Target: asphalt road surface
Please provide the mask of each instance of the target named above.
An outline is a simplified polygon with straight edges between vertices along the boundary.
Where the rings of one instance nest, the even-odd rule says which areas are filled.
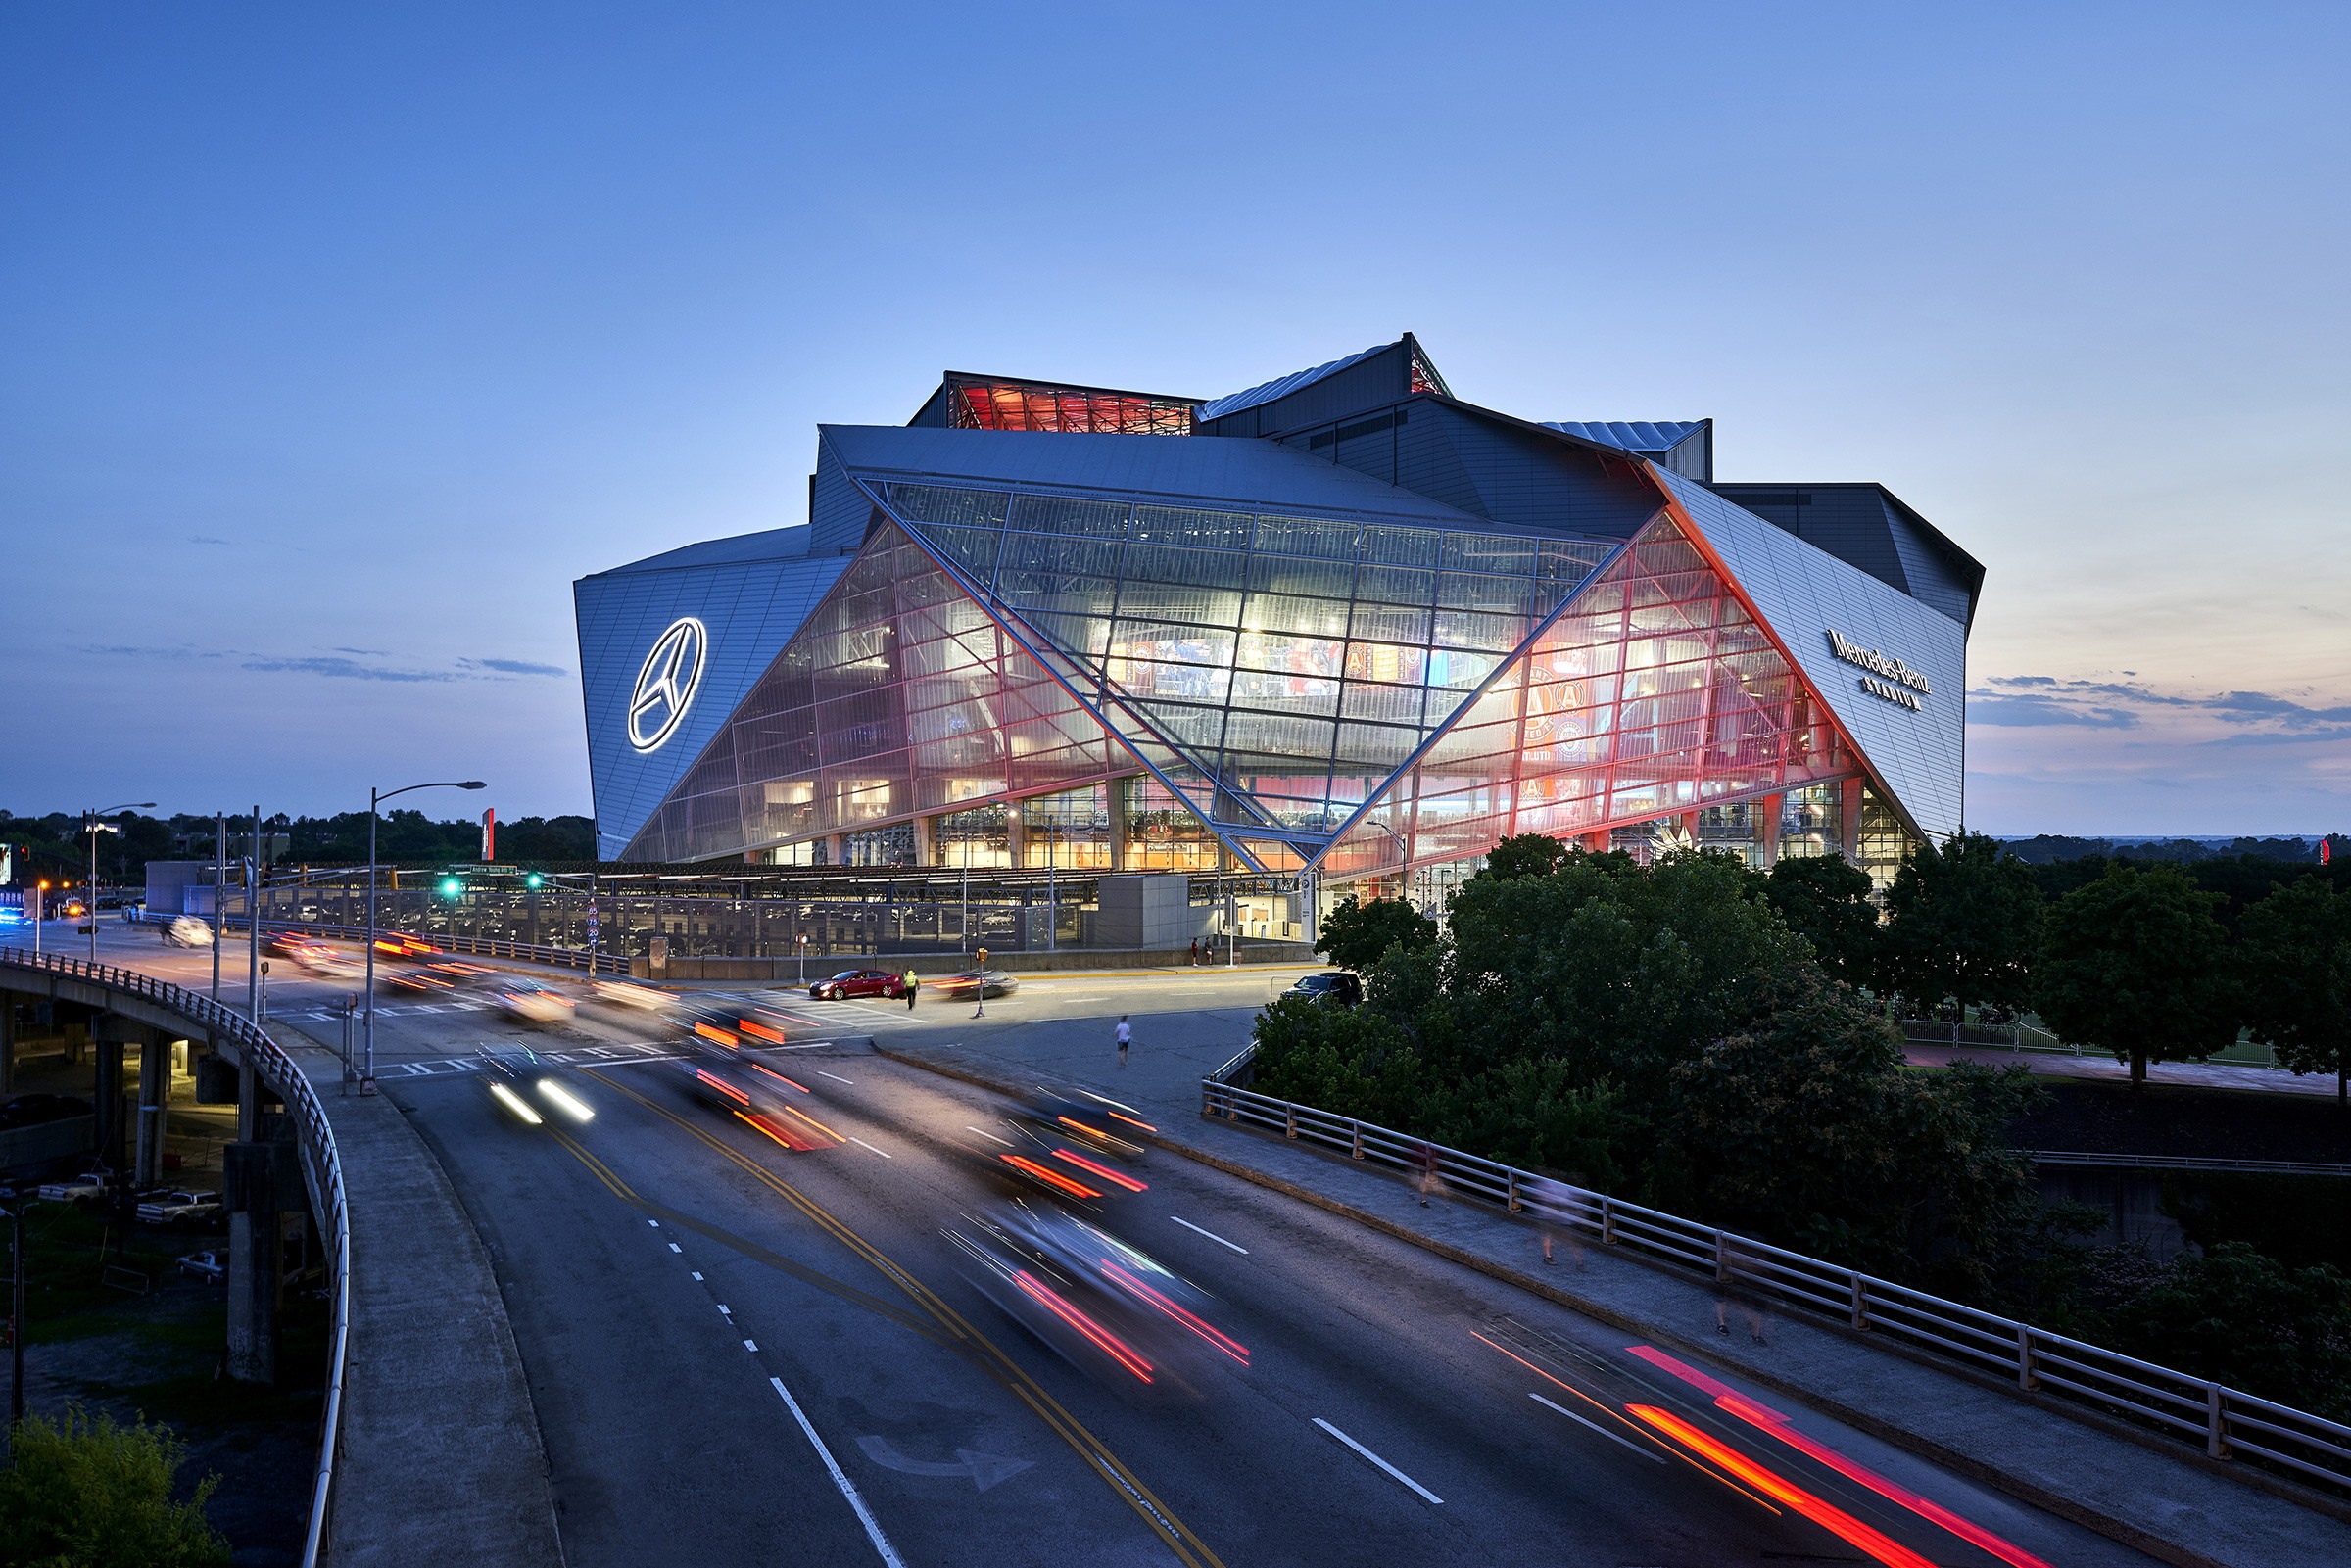
[[[1158,1055],[1131,1103],[1149,1117],[1181,1100],[1161,1091],[1229,1041],[1270,989],[1265,974],[1041,977],[973,1021],[968,1004],[813,1003],[779,995],[788,1040],[764,1058],[810,1093],[795,1103],[829,1136],[799,1151],[697,1101],[657,1019],[589,1002],[563,1026],[522,1029],[466,997],[382,1004],[377,1051],[382,1083],[441,1158],[494,1258],[544,1431],[567,1559],[575,1565],[889,1564],[1606,1564],[1636,1568],[1765,1563],[2099,1565],[2149,1558],[1740,1383],[1405,1244],[1160,1150],[1129,1167],[1149,1190],[1125,1198],[1104,1225],[1214,1298],[1204,1315],[1247,1355],[1213,1354],[1147,1385],[1103,1354],[1061,1354],[969,1282],[970,1261],[947,1235],[1006,1197],[967,1150],[1014,1109],[995,1095],[871,1054],[866,1035],[969,1042],[979,1027],[1093,1051],[1122,1012]],[[565,1059],[555,1073],[594,1118],[522,1124],[462,1063],[481,1044],[522,1040]],[[329,1044],[339,1036],[316,1017],[349,983],[272,977],[272,1014]],[[208,957],[110,933],[101,952],[188,984],[209,974]]]

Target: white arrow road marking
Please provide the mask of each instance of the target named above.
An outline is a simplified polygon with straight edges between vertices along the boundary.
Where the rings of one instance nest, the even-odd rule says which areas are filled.
[[[872,1461],[902,1473],[938,1477],[968,1477],[982,1493],[1032,1466],[1033,1461],[999,1456],[958,1448],[955,1461],[929,1461],[912,1459],[899,1453],[886,1439],[878,1435],[859,1436],[858,1446]]]

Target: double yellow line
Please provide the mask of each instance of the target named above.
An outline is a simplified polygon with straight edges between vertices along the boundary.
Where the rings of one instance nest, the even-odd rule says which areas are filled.
[[[596,1069],[582,1069],[599,1082],[666,1119],[789,1202],[905,1294],[932,1322],[926,1323],[878,1299],[684,1216],[670,1217],[829,1291],[876,1310],[924,1336],[957,1351],[1029,1405],[1077,1454],[1122,1497],[1188,1568],[1225,1568],[1221,1559],[1126,1466],[1011,1357],[935,1293],[821,1205],[706,1129]],[[601,1161],[559,1130],[556,1138],[617,1196],[640,1209],[654,1210]]]

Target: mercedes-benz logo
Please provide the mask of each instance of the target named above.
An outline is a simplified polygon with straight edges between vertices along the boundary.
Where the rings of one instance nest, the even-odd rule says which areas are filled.
[[[648,653],[637,679],[628,711],[628,735],[633,748],[647,754],[660,747],[676,730],[692,704],[703,673],[707,648],[707,632],[702,622],[693,617],[682,617],[665,629]]]

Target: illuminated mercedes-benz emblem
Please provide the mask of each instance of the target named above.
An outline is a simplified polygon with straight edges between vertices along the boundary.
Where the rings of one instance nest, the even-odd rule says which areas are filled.
[[[637,679],[628,711],[628,736],[635,750],[648,754],[664,744],[681,723],[692,704],[704,670],[708,638],[704,624],[695,617],[682,617],[665,629],[648,653]]]

